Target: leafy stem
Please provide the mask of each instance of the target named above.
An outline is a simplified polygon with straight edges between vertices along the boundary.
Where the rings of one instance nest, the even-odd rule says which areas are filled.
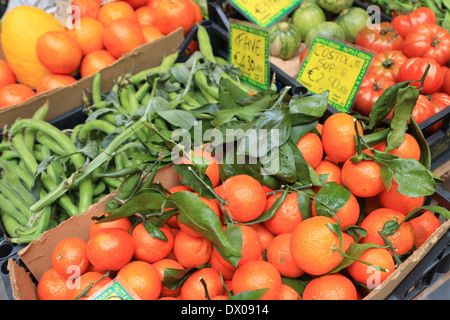
[[[235,222],[224,206],[224,203],[226,206],[226,201],[222,198],[218,196],[211,186],[210,186],[204,182],[198,174],[192,168],[192,166],[188,166],[188,169],[201,184],[206,187],[209,192],[214,196],[214,198],[218,200],[219,205],[228,218],[230,222],[234,225],[236,224]]]

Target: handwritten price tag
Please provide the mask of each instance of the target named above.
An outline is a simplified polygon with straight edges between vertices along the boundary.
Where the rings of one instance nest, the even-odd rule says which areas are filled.
[[[229,62],[234,65],[240,68],[243,74],[242,80],[262,90],[268,90],[269,86],[269,35],[268,31],[255,27],[235,22],[236,21],[230,21],[229,44]]]
[[[274,23],[279,19],[289,12],[302,1],[300,0],[231,0],[230,1],[234,6],[251,20],[258,25],[262,27],[267,27]]]
[[[373,57],[373,55],[331,40],[320,37],[316,37],[297,77],[296,80],[307,88],[311,93],[320,93],[326,90],[329,90],[329,103],[338,110],[342,112],[347,112],[351,109],[357,91]]]

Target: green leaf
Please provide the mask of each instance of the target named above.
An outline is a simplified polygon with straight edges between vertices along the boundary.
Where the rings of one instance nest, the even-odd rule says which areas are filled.
[[[345,227],[345,232],[348,234],[357,242],[362,238],[367,236],[367,230],[355,225],[353,225],[346,228]]]
[[[400,223],[397,221],[392,220],[385,222],[385,223],[380,233],[386,236],[386,237],[394,235],[399,229],[400,227]]]
[[[345,253],[346,255],[343,260],[339,265],[339,266],[334,269],[328,273],[336,273],[346,268],[352,264],[357,259],[367,250],[373,248],[385,248],[372,243],[359,243],[353,242],[355,243],[351,243],[349,247]]]
[[[287,285],[294,289],[300,296],[302,296],[305,288],[308,283],[309,283],[310,279],[302,279],[305,277],[299,278],[290,278],[282,277],[282,283]]]
[[[411,117],[411,128],[413,135],[417,141],[419,145],[420,151],[420,157],[419,161],[423,166],[429,170],[430,170],[431,166],[431,154],[429,145],[422,131],[417,123],[414,119],[415,118]]]
[[[180,269],[168,268],[164,269],[164,277],[162,283],[163,285],[169,289],[174,290],[183,285],[183,284],[191,274],[198,270],[205,268],[208,265],[201,265],[203,266],[199,266],[192,268]]]
[[[374,149],[372,151],[374,155],[376,163],[380,165],[381,172],[383,180],[387,189],[389,189],[392,177],[399,185],[398,192],[410,197],[414,197],[429,196],[435,193],[436,189],[436,182],[433,174],[419,162],[414,159],[404,159],[394,155],[381,152]]]
[[[317,127],[318,121],[316,120],[317,121],[309,122],[299,125],[293,125],[291,129],[291,133],[290,138],[296,145],[300,140],[301,138],[309,132],[313,132],[313,130]],[[293,116],[293,121],[295,121],[294,118]]]
[[[188,130],[192,127],[197,120],[192,114],[186,111],[177,109],[172,109],[168,101],[160,97],[155,97],[152,103],[153,110],[161,117],[168,122],[174,126]]]
[[[222,227],[221,221],[217,215],[201,200],[199,196],[194,193],[186,191],[181,191],[172,194],[166,198],[167,200],[174,204],[178,209],[179,212],[178,217],[179,222],[186,225],[212,242],[224,255],[224,259],[231,263],[232,258],[241,258],[241,253],[235,248],[227,237]]]
[[[224,181],[228,178],[237,175],[243,174],[248,175],[256,179],[262,184],[263,182],[263,177],[261,173],[261,163],[255,158],[243,155],[237,155],[235,147],[233,150],[228,149],[225,153],[225,157],[219,165],[219,171],[222,181]]]
[[[142,212],[148,210],[156,212],[162,210],[166,200],[165,196],[158,191],[150,189],[144,189],[127,201],[121,206],[113,210],[110,215],[101,220],[104,222],[116,220],[122,218],[131,216],[139,212]]]
[[[238,107],[242,106],[237,102],[244,100],[248,97],[248,93],[243,90],[237,86],[229,79],[225,77],[220,78],[219,91],[219,102],[221,105],[223,110],[240,108]]]
[[[308,190],[305,190],[297,191],[298,196],[298,200],[297,201],[299,209],[302,215],[302,220],[305,220],[311,217],[312,217],[312,213],[311,209],[313,193],[315,196],[315,192],[311,189]]]
[[[398,94],[397,101],[397,105],[394,110],[390,125],[391,130],[389,131],[386,143],[386,147],[385,152],[392,150],[397,149],[404,140],[405,135],[408,125],[408,121],[415,106],[420,93],[418,89],[414,87],[408,86],[408,87],[399,89]]]
[[[347,203],[351,196],[351,192],[343,186],[338,184],[334,182],[327,182],[320,190],[317,194],[315,198],[315,208],[317,215],[331,217],[329,218],[335,217],[337,212]]]
[[[409,221],[415,218],[420,215],[423,211],[429,211],[437,213],[441,215],[446,219],[450,219],[450,211],[443,207],[437,206],[422,206],[420,207],[415,209],[408,214],[404,220],[405,221]]]
[[[200,173],[194,165],[186,164],[174,164],[173,167],[180,175],[182,184],[190,188],[199,194],[213,200],[214,196],[211,191],[213,187],[212,183],[208,176],[203,173],[203,178]],[[196,172],[199,175],[207,186],[206,186],[203,183],[199,183],[198,179],[195,175]],[[211,188],[209,190],[207,185]]]
[[[269,288],[265,288],[263,289],[258,289],[250,291],[244,291],[233,295],[227,300],[260,300],[261,298],[268,289],[269,291]]]
[[[256,121],[254,129],[248,129],[238,143],[237,150],[237,154],[243,154],[255,157],[261,157],[266,155],[271,150],[284,144],[289,139],[291,127],[291,119],[288,108],[285,108],[278,107],[270,109],[262,114]]]
[[[243,243],[242,234],[242,229],[240,226],[229,223],[227,223],[226,222],[224,231],[226,236],[235,249],[239,252],[242,253],[242,241]],[[238,264],[242,256],[240,257],[228,257],[228,261],[234,266],[238,266]],[[216,246],[216,249],[223,258],[226,254],[221,251],[221,249]]]
[[[146,221],[145,223],[144,221],[144,226],[147,232],[154,238],[167,242],[168,240],[166,236],[162,230],[157,226],[156,226],[150,221]]]
[[[272,149],[267,156],[261,157],[261,161],[265,174],[273,176],[281,181],[288,183],[293,183],[297,181],[296,162],[295,164],[294,154],[290,144],[285,143],[281,147]]]
[[[401,82],[394,85],[386,89],[380,97],[375,103],[372,108],[369,117],[369,123],[368,128],[373,129],[377,127],[390,113],[394,107],[397,103],[397,97],[399,90],[408,86],[410,81]]]
[[[219,110],[216,114],[215,119],[211,122],[213,126],[219,126],[224,124],[232,120],[236,117],[246,122],[250,122],[264,110],[264,107],[256,105],[251,105],[243,107],[236,107],[232,109],[225,109]]]
[[[292,121],[293,125],[296,125],[314,122],[315,121],[322,117],[327,109],[328,103],[329,91],[325,91],[319,94],[316,94],[301,98],[296,100],[292,99],[289,105],[289,111],[292,116]]]

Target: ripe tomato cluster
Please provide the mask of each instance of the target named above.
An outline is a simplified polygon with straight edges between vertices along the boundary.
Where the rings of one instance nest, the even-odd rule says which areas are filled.
[[[377,52],[374,58],[355,100],[355,110],[363,115],[368,116],[373,105],[385,90],[396,83],[411,81],[411,85],[421,89],[421,95],[413,111],[412,115],[415,120],[419,124],[450,105],[450,73],[447,68],[450,58],[450,33],[438,25],[433,11],[426,7],[420,7],[411,14],[397,16],[390,22],[382,22],[381,24],[363,28],[358,34],[356,41],[357,45]],[[423,84],[419,81],[428,71]],[[434,126],[433,131],[439,128]]]

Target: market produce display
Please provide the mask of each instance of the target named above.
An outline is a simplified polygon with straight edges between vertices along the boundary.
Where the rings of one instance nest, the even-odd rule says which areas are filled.
[[[407,135],[405,131],[411,109],[409,104],[401,103],[390,125],[383,122],[392,107],[388,92],[378,101],[368,123],[361,122],[349,114],[338,113],[324,117],[327,107],[327,94],[296,98],[287,96],[287,90],[261,92],[254,94],[232,82],[228,73],[219,77],[218,95],[214,111],[204,112],[208,103],[190,109],[202,114],[202,125],[223,133],[232,128],[279,128],[283,133],[283,138],[269,148],[255,151],[247,144],[240,144],[246,137],[234,137],[226,143],[236,143],[237,148],[225,148],[220,155],[215,153],[222,144],[207,136],[197,143],[197,153],[192,154],[179,146],[168,132],[177,127],[174,119],[166,119],[168,127],[153,126],[146,113],[130,127],[149,129],[148,136],[159,137],[156,150],[152,152],[147,142],[147,158],[131,171],[108,171],[125,178],[118,188],[118,194],[107,203],[104,215],[95,217],[89,239],[84,242],[72,238],[64,239],[54,248],[52,267],[44,273],[37,287],[39,299],[85,299],[94,295],[98,284],[124,274],[124,281],[142,299],[278,299],[283,292],[282,284],[295,288],[294,299],[356,299],[370,292],[367,263],[380,266],[382,282],[415,250],[416,230],[412,221],[421,217],[423,210],[440,213],[448,218],[448,211],[442,207],[430,206],[421,207],[426,196],[434,194],[439,179],[429,171],[428,152],[416,123],[412,120],[414,135]],[[171,87],[180,76],[179,69],[202,62],[213,68],[218,58],[211,55],[211,47],[206,46],[202,27],[198,31],[201,51],[192,55],[184,64],[175,64],[169,70],[170,77],[160,73],[135,75],[130,79],[148,79],[162,84],[153,88]],[[182,185],[168,190],[153,180],[163,159],[163,155],[175,154],[190,161],[172,165],[181,178]],[[74,291],[65,286],[67,275],[57,271],[67,263],[81,267],[81,290]],[[274,154],[279,151],[279,167],[270,175],[262,175],[261,168],[271,168],[265,156]],[[341,297],[315,285],[319,280],[345,288]],[[407,86],[405,91],[396,91],[400,101],[417,98],[418,94],[416,87]],[[329,169],[315,170],[325,161],[334,164],[338,173],[333,180],[327,180]],[[257,162],[244,165],[234,162],[240,154],[254,157]],[[408,212],[399,212],[398,202],[414,203]],[[72,249],[81,253],[69,263],[64,258]],[[161,103],[166,100],[156,92],[152,99]],[[54,296],[51,288],[65,288]],[[156,104],[148,103],[145,109],[156,108]],[[109,143],[114,144],[121,140],[119,135]],[[307,107],[313,102],[316,106],[315,111]],[[164,115],[163,109],[153,115]],[[186,128],[191,129],[196,124],[190,123]],[[195,81],[195,74],[190,74],[191,81]],[[416,150],[407,155],[404,150]],[[440,222],[433,214],[431,220]],[[204,114],[215,114],[210,119]],[[428,233],[436,230],[437,224]]]
[[[103,3],[99,1],[75,0],[71,2],[74,12],[80,13],[73,26],[64,26],[52,15],[39,8],[28,6],[19,6],[14,8],[5,15],[2,22],[1,45],[6,61],[1,60],[2,70],[8,70],[0,73],[0,108],[24,102],[37,94],[74,83],[77,79],[87,77],[110,65],[127,53],[138,47],[170,33],[181,26],[186,35],[194,25],[203,20],[202,10],[196,2],[188,0],[158,1],[115,1]]]
[[[292,14],[271,26],[269,42],[271,56],[302,63],[316,35],[351,43],[376,53],[356,95],[354,108],[348,113],[330,111],[329,92],[300,94],[273,76],[268,90],[257,89],[242,80],[242,71],[215,50],[208,25],[203,23],[202,8],[191,0],[134,0],[110,2],[75,0],[71,3],[81,9],[81,26],[70,31],[44,11],[25,5],[5,16],[1,39],[6,61],[0,60],[0,107],[8,107],[59,86],[67,86],[84,77],[92,76],[92,84],[83,92],[83,111],[87,118],[73,127],[61,129],[45,121],[50,106],[44,103],[31,118],[20,118],[4,128],[0,143],[0,221],[5,241],[15,246],[28,246],[32,252],[44,244],[49,252],[42,252],[31,295],[40,300],[72,300],[105,299],[104,289],[113,283],[123,285],[123,298],[149,300],[361,300],[371,295],[405,266],[448,222],[450,211],[431,200],[443,182],[432,170],[432,155],[426,138],[442,128],[444,119],[423,130],[420,124],[450,106],[450,37],[442,11],[445,3],[432,8],[420,6],[388,22],[367,26],[368,13],[347,0],[304,0]],[[125,72],[105,91],[101,70],[135,48],[182,26],[190,51],[179,50],[164,57],[160,65],[138,72]],[[78,230],[80,237],[60,233],[88,217],[88,229]],[[156,178],[168,174],[175,185],[167,185]],[[386,12],[401,10],[386,6]],[[33,28],[29,36],[22,28]],[[17,21],[28,17],[26,25]]]

